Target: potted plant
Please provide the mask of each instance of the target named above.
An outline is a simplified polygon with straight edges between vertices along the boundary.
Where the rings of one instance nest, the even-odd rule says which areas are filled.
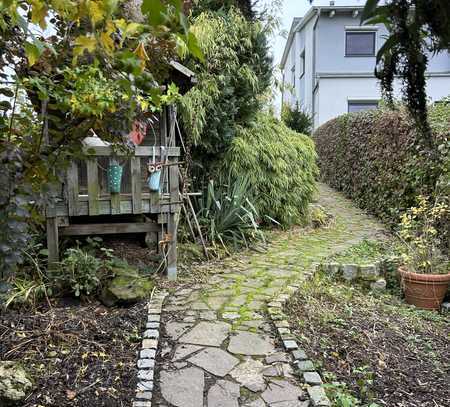
[[[450,281],[450,265],[449,258],[442,251],[442,238],[439,227],[443,220],[448,218],[450,211],[445,199],[437,198],[433,201],[429,198],[424,196],[418,196],[418,206],[411,208],[402,216],[399,231],[399,236],[402,243],[401,248],[403,263],[399,268],[400,279],[407,303],[426,309],[439,309],[447,292]]]

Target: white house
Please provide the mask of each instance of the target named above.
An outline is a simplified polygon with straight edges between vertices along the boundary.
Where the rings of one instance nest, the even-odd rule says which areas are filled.
[[[374,71],[377,51],[383,44],[387,35],[385,25],[360,26],[360,17],[365,1],[353,1],[353,5],[348,1],[330,1],[325,5],[313,5],[302,18],[294,18],[292,24],[282,58],[281,65],[283,76],[284,89],[281,102],[292,106],[297,103],[313,115],[315,128],[332,118],[347,112],[376,108],[381,98],[379,82],[374,75]],[[435,101],[450,95],[450,53],[444,52],[430,57],[427,74],[427,93],[431,100]],[[395,92],[399,95],[401,85],[397,82]]]

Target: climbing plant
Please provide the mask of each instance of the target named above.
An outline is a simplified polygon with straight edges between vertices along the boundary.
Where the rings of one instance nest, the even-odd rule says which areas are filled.
[[[389,36],[377,55],[377,67],[374,74],[381,80],[382,88],[387,99],[392,103],[394,78],[398,75],[404,80],[404,93],[407,105],[421,132],[421,147],[433,160],[436,151],[427,118],[426,79],[425,74],[430,55],[442,51],[447,51],[450,46],[450,2],[446,0],[390,0],[386,2],[380,2],[380,0],[367,0],[361,19],[364,24],[372,24],[383,23],[389,31]]]

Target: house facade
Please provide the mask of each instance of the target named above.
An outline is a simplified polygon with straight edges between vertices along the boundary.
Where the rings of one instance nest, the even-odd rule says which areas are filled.
[[[364,3],[353,5],[337,5],[332,1],[326,6],[312,6],[303,18],[294,18],[281,62],[281,68],[283,75],[283,84],[282,103],[293,106],[297,103],[314,117],[314,128],[343,113],[376,108],[381,98],[380,84],[374,75],[377,52],[383,44],[388,34],[384,25],[360,26],[360,19]],[[427,74],[427,93],[432,102],[450,95],[450,53],[444,52],[430,57]],[[401,84],[396,82],[395,90],[396,96],[400,96]]]

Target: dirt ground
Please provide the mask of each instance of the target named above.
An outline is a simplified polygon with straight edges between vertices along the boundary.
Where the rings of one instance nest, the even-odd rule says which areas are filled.
[[[287,311],[290,316],[290,323],[302,346],[317,365],[323,376],[330,382],[342,382],[342,386],[330,386],[330,393],[337,393],[341,388],[360,399],[365,405],[375,402],[380,406],[399,407],[450,407],[450,318],[434,312],[421,311],[405,304],[396,295],[383,295],[375,296],[342,284],[317,281],[307,283],[288,304]]]
[[[81,304],[71,300],[62,300],[58,305],[51,308],[47,306],[33,310],[10,310],[0,315],[0,360],[16,360],[21,362],[35,379],[34,390],[22,407],[104,406],[109,407],[130,406],[136,387],[136,353],[140,345],[145,313],[145,304],[141,303],[127,308],[107,308],[98,303]]]

